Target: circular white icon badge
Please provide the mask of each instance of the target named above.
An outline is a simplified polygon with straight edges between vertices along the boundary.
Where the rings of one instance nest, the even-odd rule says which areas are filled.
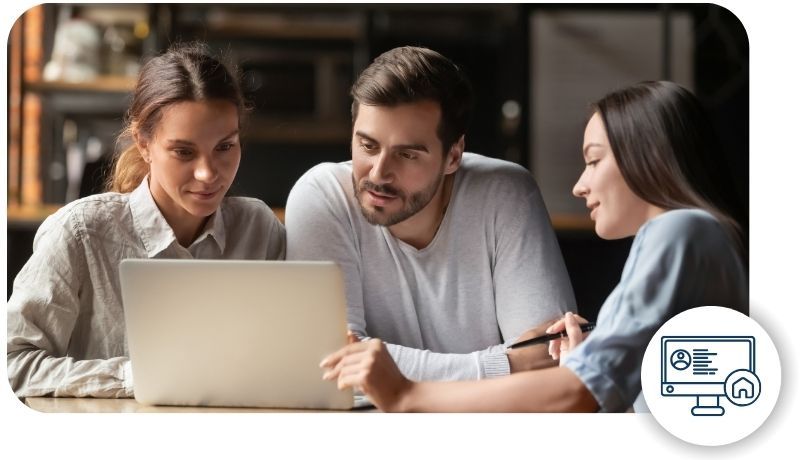
[[[780,389],[781,373],[778,353],[772,341],[760,325],[747,316],[731,309],[720,307],[699,307],[682,312],[665,323],[651,339],[644,356],[641,371],[642,391],[649,410],[662,427],[680,439],[697,445],[714,446],[735,442],[754,432],[767,418],[776,403]]]

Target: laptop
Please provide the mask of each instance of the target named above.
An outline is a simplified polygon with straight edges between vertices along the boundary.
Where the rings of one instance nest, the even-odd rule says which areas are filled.
[[[346,344],[346,306],[343,277],[339,267],[332,262],[125,259],[120,264],[121,286],[136,401],[143,404],[156,405],[287,408],[296,409],[348,409],[369,404],[362,396],[356,404],[352,390],[337,390],[335,382],[322,381],[322,370],[317,366],[323,357]]]

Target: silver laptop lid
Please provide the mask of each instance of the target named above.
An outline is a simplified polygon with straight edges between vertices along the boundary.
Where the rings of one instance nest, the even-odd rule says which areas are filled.
[[[146,404],[334,409],[345,409],[353,406],[352,391],[338,391],[335,383],[323,381],[318,364],[324,356],[346,344],[346,308],[343,277],[337,265],[331,262],[235,261],[205,260],[123,260],[120,265],[123,301],[136,400]]]

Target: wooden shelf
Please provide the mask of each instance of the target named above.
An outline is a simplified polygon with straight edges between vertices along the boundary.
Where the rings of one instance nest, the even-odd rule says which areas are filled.
[[[285,208],[277,208],[273,207],[272,210],[276,216],[281,222],[285,224]]]
[[[333,121],[299,120],[256,117],[248,122],[245,129],[245,141],[284,143],[299,144],[341,143],[350,144],[351,126],[349,120]]]
[[[220,8],[209,11],[204,26],[207,30],[216,34],[227,36],[245,36],[251,38],[309,40],[345,40],[354,41],[359,39],[363,36],[365,28],[364,20],[360,16],[352,15],[337,15],[333,16],[319,15],[307,15],[299,16],[265,12],[239,12],[227,11]]]
[[[63,205],[53,205],[25,206],[12,204],[7,207],[7,215],[9,224],[16,224],[17,226],[32,225],[38,226],[43,222],[45,218],[57,211]],[[587,217],[582,215],[564,214],[557,214],[552,216],[552,221],[553,227],[557,230],[561,230],[572,231],[576,230],[583,231],[594,231],[594,222]],[[285,209],[273,207],[272,210],[282,223],[285,221]]]
[[[553,214],[551,217],[552,224],[555,230],[566,231],[594,231],[594,222],[585,214]]]
[[[58,204],[36,205],[27,205],[9,204],[7,208],[7,218],[8,224],[17,227],[38,227],[46,218],[54,213],[63,206]],[[285,208],[271,208],[280,221],[284,222]]]
[[[112,76],[102,76],[93,80],[82,82],[74,82],[58,80],[52,81],[46,81],[42,80],[25,82],[25,90],[44,92],[91,92],[114,93],[126,93],[130,92],[134,89],[136,81],[136,77]]]
[[[7,206],[7,222],[10,227],[25,228],[29,227],[36,228],[49,216],[54,213],[64,205],[51,204],[43,205],[20,205],[11,203]]]

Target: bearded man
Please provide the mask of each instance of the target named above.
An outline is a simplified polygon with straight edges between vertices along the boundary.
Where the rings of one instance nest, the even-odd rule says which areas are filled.
[[[464,72],[442,55],[427,48],[403,47],[384,52],[361,73],[352,89],[352,161],[316,165],[299,179],[290,193],[286,208],[287,260],[335,260],[343,270],[346,284],[349,328],[358,339],[378,338],[384,341],[402,373],[411,380],[462,380],[492,377],[553,364],[545,346],[506,350],[506,346],[522,336],[539,334],[547,322],[576,307],[571,285],[541,194],[530,172],[513,163],[464,152],[465,134],[471,110],[472,90]]]

